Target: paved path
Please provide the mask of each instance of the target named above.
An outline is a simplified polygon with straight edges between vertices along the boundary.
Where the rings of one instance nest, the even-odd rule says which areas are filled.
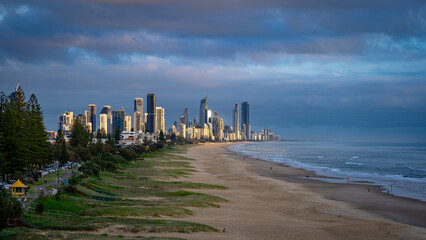
[[[63,177],[62,175],[61,180],[58,184],[57,177],[55,181],[53,181],[49,182],[42,185],[36,186],[34,186],[35,190],[35,194],[31,194],[26,196],[29,198],[31,198],[31,200],[25,203],[25,208],[28,209],[28,208],[34,200],[38,198],[40,195],[41,189],[45,195],[46,193],[47,195],[48,191],[47,188],[53,186],[60,186],[60,182],[62,182],[66,179],[68,179],[73,175],[73,171],[76,172],[78,171],[75,169],[71,169],[64,172],[63,173]],[[50,173],[53,174],[57,174],[56,172],[54,173]]]

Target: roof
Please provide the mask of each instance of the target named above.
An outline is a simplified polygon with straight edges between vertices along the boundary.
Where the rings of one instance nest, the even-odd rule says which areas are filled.
[[[13,188],[26,188],[27,186],[25,185],[18,179],[14,184],[9,187]]]

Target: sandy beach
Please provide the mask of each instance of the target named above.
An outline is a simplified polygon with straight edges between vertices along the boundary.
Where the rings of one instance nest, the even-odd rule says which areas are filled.
[[[195,214],[189,217],[185,217],[184,220],[207,224],[222,231],[218,233],[206,233],[178,234],[174,236],[190,239],[426,239],[426,228],[415,226],[425,226],[426,219],[426,204],[419,201],[389,196],[380,192],[378,186],[368,193],[366,186],[351,184],[337,184],[327,183],[306,179],[306,171],[258,160],[245,158],[226,149],[227,144],[218,144],[208,143],[190,148],[185,156],[196,159],[192,164],[198,171],[189,177],[188,181],[216,184],[228,187],[228,190],[200,190],[199,192],[207,193],[227,199],[229,202],[223,203],[217,208],[192,208]]]

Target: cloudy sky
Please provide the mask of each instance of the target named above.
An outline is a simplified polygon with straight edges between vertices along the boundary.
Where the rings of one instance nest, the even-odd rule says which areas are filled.
[[[219,112],[227,124],[231,125],[231,112],[235,102],[250,101],[251,123],[253,130],[268,128],[288,139],[321,139],[367,141],[426,141],[426,4],[424,0],[261,0],[218,0],[212,1],[190,0],[75,0],[71,1],[53,0],[22,1],[0,0],[0,90],[9,94],[19,81],[27,95],[35,93],[42,105],[47,130],[57,130],[57,115],[69,110],[77,114],[87,109],[90,103],[98,104],[98,112],[103,105],[111,105],[113,109],[125,108],[130,114],[134,97],[146,97],[146,93],[156,93],[157,105],[166,108],[166,128],[181,115],[185,106],[189,107],[190,119],[198,116],[199,100],[205,96],[208,88],[210,109]]]

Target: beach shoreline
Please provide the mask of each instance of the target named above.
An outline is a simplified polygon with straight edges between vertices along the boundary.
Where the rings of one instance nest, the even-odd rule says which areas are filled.
[[[366,206],[342,199],[339,195],[333,195],[333,192],[342,192],[346,195],[354,195],[364,196],[368,192],[365,185],[351,184],[344,186],[300,178],[306,176],[306,170],[297,169],[274,163],[248,158],[227,149],[232,143],[206,143],[189,148],[185,156],[196,160],[190,164],[198,171],[186,178],[189,181],[220,185],[229,188],[225,190],[201,189],[197,192],[214,195],[229,200],[218,204],[218,208],[193,208],[194,215],[188,216],[184,220],[202,223],[214,227],[220,231],[219,233],[195,233],[183,235],[188,239],[424,239],[426,235],[426,229],[418,226],[423,226],[424,220],[419,214],[423,213],[426,208],[424,204],[414,208],[418,214],[409,211],[407,221],[397,218],[406,216],[400,210],[388,216],[369,207],[378,208],[382,205],[393,204],[395,198],[399,204],[411,205],[415,200],[404,199],[380,193],[379,187],[368,186],[372,189],[368,198],[376,200],[375,205],[368,201]]]
[[[353,181],[346,183],[336,183],[325,181],[319,179],[335,179],[337,178],[318,175],[313,171],[310,171],[300,168],[293,167],[285,164],[272,162],[255,158],[230,150],[226,147],[227,153],[233,158],[248,162],[252,165],[251,170],[261,175],[294,183],[298,183],[322,195],[328,199],[341,201],[349,203],[362,210],[383,216],[391,220],[401,223],[411,225],[418,227],[426,228],[426,203],[420,200],[388,194],[383,192],[384,187],[379,185],[368,185]]]

